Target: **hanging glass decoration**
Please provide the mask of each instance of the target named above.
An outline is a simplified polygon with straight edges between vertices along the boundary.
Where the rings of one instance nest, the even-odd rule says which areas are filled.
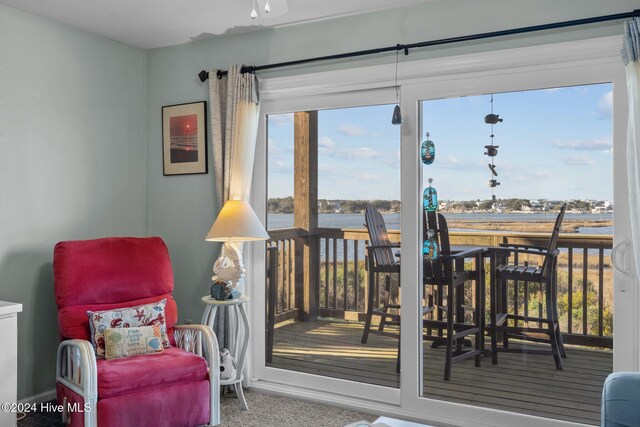
[[[422,142],[421,149],[421,157],[422,161],[425,165],[429,165],[433,163],[435,159],[435,146],[433,142],[429,138],[430,135],[427,131],[426,135],[426,139]]]
[[[438,203],[437,192],[435,188],[433,188],[431,184],[433,180],[431,177],[428,181],[430,186],[426,188],[423,193],[423,208],[428,212],[432,212],[436,211],[438,207]]]
[[[435,230],[427,230],[427,238],[423,244],[423,257],[433,260],[438,259],[440,251],[438,242],[435,238]]]

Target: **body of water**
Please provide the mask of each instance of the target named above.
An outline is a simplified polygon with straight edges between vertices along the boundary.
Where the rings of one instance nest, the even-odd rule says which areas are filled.
[[[488,221],[517,221],[521,222],[547,220],[554,221],[558,213],[537,213],[533,214],[513,213],[506,213],[502,214],[494,213],[447,213],[445,215],[448,221],[461,220]],[[336,228],[364,228],[364,214],[320,214],[318,219],[319,227]],[[268,214],[267,229],[286,228],[293,228],[293,214]],[[564,220],[582,220],[586,221],[601,220],[613,220],[613,214],[577,214],[567,213]],[[394,213],[388,213],[383,215],[388,230],[400,230],[400,214]],[[601,234],[606,235],[613,234],[613,226],[606,227],[579,227],[579,233],[588,234]],[[486,230],[478,230],[482,232],[491,232]],[[473,231],[468,228],[463,231]]]

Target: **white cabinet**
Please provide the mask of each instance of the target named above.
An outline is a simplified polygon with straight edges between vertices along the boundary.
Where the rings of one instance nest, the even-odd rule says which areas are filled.
[[[22,312],[22,304],[0,301],[0,379],[0,403],[17,403],[17,313]],[[4,412],[0,411],[0,426],[16,426],[16,412]]]

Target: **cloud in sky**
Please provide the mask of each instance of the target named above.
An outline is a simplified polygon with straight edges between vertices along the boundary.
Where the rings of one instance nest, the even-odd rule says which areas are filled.
[[[268,137],[268,148],[270,156],[277,156],[293,152],[293,146],[284,146],[278,141]]]
[[[479,169],[487,166],[487,162],[485,159],[466,158],[462,158],[455,156],[448,155],[450,156],[442,156],[436,157],[437,166],[440,167],[450,169],[473,169],[471,168]]]
[[[268,120],[270,125],[280,126],[284,126],[293,124],[294,114],[292,113],[285,113],[281,114],[273,114],[268,116]]]
[[[318,146],[324,148],[334,148],[335,144],[332,139],[326,136],[323,136],[319,138],[318,142]]]
[[[400,155],[399,151],[393,152],[384,152],[375,150],[368,147],[359,147],[355,148],[336,149],[331,155],[333,157],[349,161],[358,160],[364,161],[377,160],[385,164],[394,168],[399,168],[400,160]]]
[[[551,145],[561,149],[567,149],[581,151],[608,151],[612,149],[612,141],[610,137],[604,137],[602,138],[596,138],[588,140],[555,140],[551,141]]]
[[[608,120],[612,118],[613,106],[613,95],[612,91],[609,91],[603,95],[598,102],[598,110],[597,117],[601,119],[606,119]]]
[[[350,123],[341,123],[337,129],[338,133],[346,136],[353,137],[363,136],[367,135],[367,131],[363,128],[354,124]]]
[[[561,156],[559,159],[567,165],[574,166],[578,166],[591,165],[595,164],[595,161],[585,154],[577,155],[579,154],[571,154],[573,155]]]
[[[340,162],[348,162],[359,161],[363,162],[372,161],[377,161],[397,170],[400,166],[400,154],[399,150],[391,151],[380,151],[367,147],[345,147],[339,146],[329,137],[323,136],[318,139],[319,153],[321,157],[326,156]],[[342,165],[343,168],[347,165]]]
[[[357,137],[374,136],[378,136],[379,134],[375,132],[372,132],[362,127],[352,123],[342,123],[338,126],[337,131],[340,134],[349,137]]]
[[[293,165],[289,162],[288,162],[279,159],[270,161],[269,165],[269,169],[270,173],[281,173],[289,175],[293,173]]]

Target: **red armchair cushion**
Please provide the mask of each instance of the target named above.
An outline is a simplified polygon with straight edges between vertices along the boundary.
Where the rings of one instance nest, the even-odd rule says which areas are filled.
[[[127,358],[107,360],[102,358],[97,361],[98,375],[98,396],[102,399],[123,395],[133,392],[138,393],[145,389],[149,390],[174,384],[182,384],[200,381],[208,379],[206,359],[176,347],[165,349],[163,353],[136,356]]]
[[[163,241],[157,237],[136,238],[132,237],[108,238],[89,240],[60,242],[55,246],[53,266],[55,283],[56,302],[59,308],[77,305],[122,303],[171,293],[174,287],[173,276],[168,250]]]

